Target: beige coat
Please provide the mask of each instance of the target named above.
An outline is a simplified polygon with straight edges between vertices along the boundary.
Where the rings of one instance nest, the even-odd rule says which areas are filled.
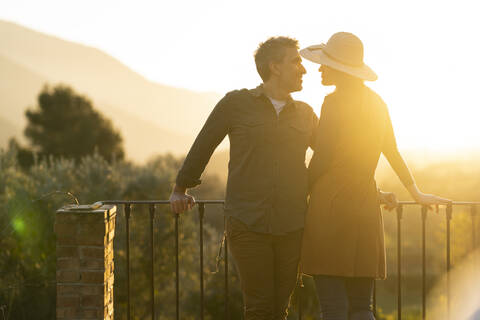
[[[377,190],[374,175],[380,153],[384,153],[391,165],[406,186],[413,182],[410,174],[398,152],[391,123],[386,106],[379,96],[367,87],[361,86],[355,90],[343,93],[337,91],[326,97],[323,105],[317,133],[317,142],[314,155],[309,168],[309,172],[312,182],[309,206],[306,217],[301,260],[302,271],[307,274],[316,274],[355,277],[370,277],[382,279],[386,277],[386,270],[383,219],[377,197]]]

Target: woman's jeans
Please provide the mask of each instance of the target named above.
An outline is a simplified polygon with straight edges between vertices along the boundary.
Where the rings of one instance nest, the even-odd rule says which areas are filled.
[[[372,310],[372,304],[373,278],[348,277],[344,277],[320,275],[315,275],[314,278],[321,310],[323,320],[375,320]]]

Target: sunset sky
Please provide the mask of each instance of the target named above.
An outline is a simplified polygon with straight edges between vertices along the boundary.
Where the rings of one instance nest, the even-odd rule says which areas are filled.
[[[260,81],[254,66],[253,53],[258,43],[273,35],[285,35],[297,38],[301,47],[326,41],[334,32],[345,31],[356,33],[364,43],[366,63],[374,69],[379,76],[378,81],[369,85],[388,103],[400,148],[452,152],[480,148],[478,77],[480,69],[479,19],[475,1],[237,1],[214,0],[198,1],[89,1],[46,0],[42,1],[4,0],[0,2],[0,19],[10,21],[65,39],[101,49],[152,81],[193,90],[223,93],[234,89],[255,87]],[[304,90],[295,97],[310,103],[318,114],[324,95],[333,89],[321,87],[317,65],[303,61],[308,73],[304,78]]]

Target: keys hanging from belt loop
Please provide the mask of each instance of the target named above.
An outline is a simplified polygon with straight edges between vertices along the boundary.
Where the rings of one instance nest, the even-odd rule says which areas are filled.
[[[219,272],[219,269],[221,261],[225,259],[224,258],[222,255],[223,251],[224,244],[225,246],[226,234],[227,234],[226,229],[226,220],[224,217],[224,224],[222,237],[220,241],[219,246],[218,252],[216,258],[216,262],[215,271],[211,271],[212,274],[215,274]]]

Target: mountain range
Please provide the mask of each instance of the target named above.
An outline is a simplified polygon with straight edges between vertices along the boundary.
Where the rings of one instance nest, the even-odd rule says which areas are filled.
[[[10,22],[0,20],[0,147],[4,147],[10,137],[15,136],[22,141],[22,132],[26,125],[25,110],[36,106],[36,97],[44,85],[65,84],[71,86],[76,92],[91,98],[95,108],[112,121],[114,125],[123,135],[127,158],[139,162],[143,162],[155,154],[170,152],[177,155],[186,153],[205,120],[217,101],[222,97],[218,94],[198,92],[156,83],[145,78],[111,56],[95,48],[64,40],[32,30]]]

